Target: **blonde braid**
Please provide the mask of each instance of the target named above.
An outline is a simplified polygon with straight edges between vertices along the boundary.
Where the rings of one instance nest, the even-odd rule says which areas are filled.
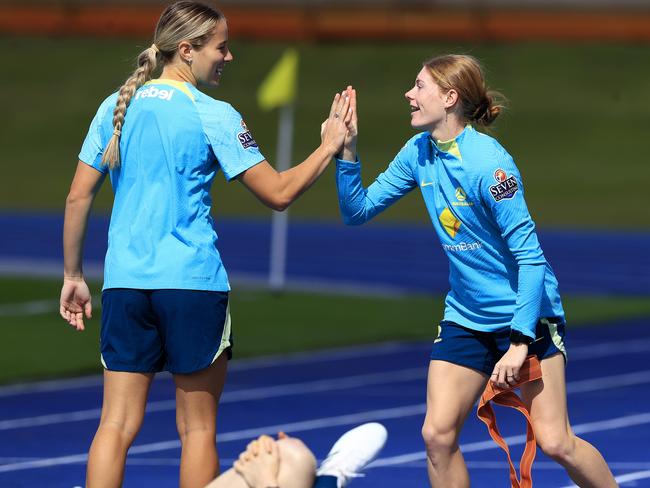
[[[114,131],[104,151],[102,159],[102,165],[107,166],[111,170],[120,165],[120,138],[126,112],[131,100],[138,88],[151,78],[151,74],[155,69],[157,65],[157,56],[159,51],[154,43],[153,45],[146,49],[138,56],[138,67],[120,88],[115,108],[113,112],[113,125]]]

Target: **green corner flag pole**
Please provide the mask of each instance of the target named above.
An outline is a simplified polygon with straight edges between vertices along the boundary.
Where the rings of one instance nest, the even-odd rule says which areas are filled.
[[[289,48],[278,61],[260,87],[258,93],[258,103],[263,110],[271,110],[279,107],[279,117],[277,147],[277,159],[276,168],[278,172],[284,171],[290,167],[291,162],[294,126],[294,103],[297,85],[298,63],[298,54],[295,49]],[[286,263],[288,236],[288,211],[280,212],[274,211],[272,219],[269,283],[270,289],[281,290],[285,287],[286,279]]]

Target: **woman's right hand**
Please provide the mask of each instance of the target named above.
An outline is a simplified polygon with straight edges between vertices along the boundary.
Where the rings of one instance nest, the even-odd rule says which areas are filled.
[[[342,92],[335,95],[328,118],[323,123],[321,127],[321,145],[333,155],[340,152],[344,142],[352,116],[349,91],[352,87],[350,87]]]
[[[350,101],[350,105],[351,117],[350,121],[347,125],[348,130],[345,138],[342,152],[339,154],[339,158],[348,161],[356,162],[357,156],[357,151],[358,121],[357,114],[356,91],[352,86],[348,86],[347,91]]]
[[[70,325],[78,331],[84,331],[84,324],[83,317],[91,318],[92,314],[92,307],[90,291],[86,283],[83,278],[64,278],[64,281],[60,297],[60,315]]]

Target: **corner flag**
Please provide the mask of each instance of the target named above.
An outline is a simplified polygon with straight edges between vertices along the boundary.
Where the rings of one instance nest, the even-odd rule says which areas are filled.
[[[275,65],[260,86],[258,93],[258,102],[260,107],[264,110],[271,110],[275,108],[289,104],[294,100],[296,94],[298,65],[299,58],[297,50],[292,48],[287,48],[280,60]]]

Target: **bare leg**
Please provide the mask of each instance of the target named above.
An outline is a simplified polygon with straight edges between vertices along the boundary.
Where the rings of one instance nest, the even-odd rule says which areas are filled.
[[[316,461],[312,453],[298,438],[288,438],[276,441],[277,450],[280,464],[277,474],[278,485],[284,488],[310,488],[314,481]],[[241,474],[237,473],[235,469],[229,469],[205,488],[249,488],[249,486],[265,488],[269,485],[249,485]],[[261,462],[249,465],[245,469],[256,470],[259,482],[264,483],[264,479],[273,475],[275,469],[269,459],[262,458]]]
[[[427,464],[430,483],[433,488],[466,488],[470,486],[468,472],[458,444],[459,434],[468,414],[487,383],[487,376],[470,368],[443,361],[432,360],[429,367],[427,393],[427,410],[422,432],[426,448],[428,460]]]
[[[100,424],[93,440],[89,453],[86,484],[86,488],[116,488],[121,486],[123,480],[126,457],[127,452],[142,424],[148,391],[154,375],[150,374],[108,371],[104,370],[104,396]]]
[[[216,446],[216,420],[218,403],[225,381],[227,366],[226,354],[222,354],[210,367],[191,374],[175,374],[177,413],[177,427],[182,446],[180,473],[180,488],[202,488],[217,476],[219,472],[218,456]]]
[[[532,422],[538,445],[544,453],[563,466],[574,483],[582,488],[614,488],[618,486],[612,474],[599,451],[586,441],[575,436],[570,426],[567,412],[564,357],[559,353],[541,361],[544,382],[536,382],[523,385],[521,389],[523,401],[529,408]]]

